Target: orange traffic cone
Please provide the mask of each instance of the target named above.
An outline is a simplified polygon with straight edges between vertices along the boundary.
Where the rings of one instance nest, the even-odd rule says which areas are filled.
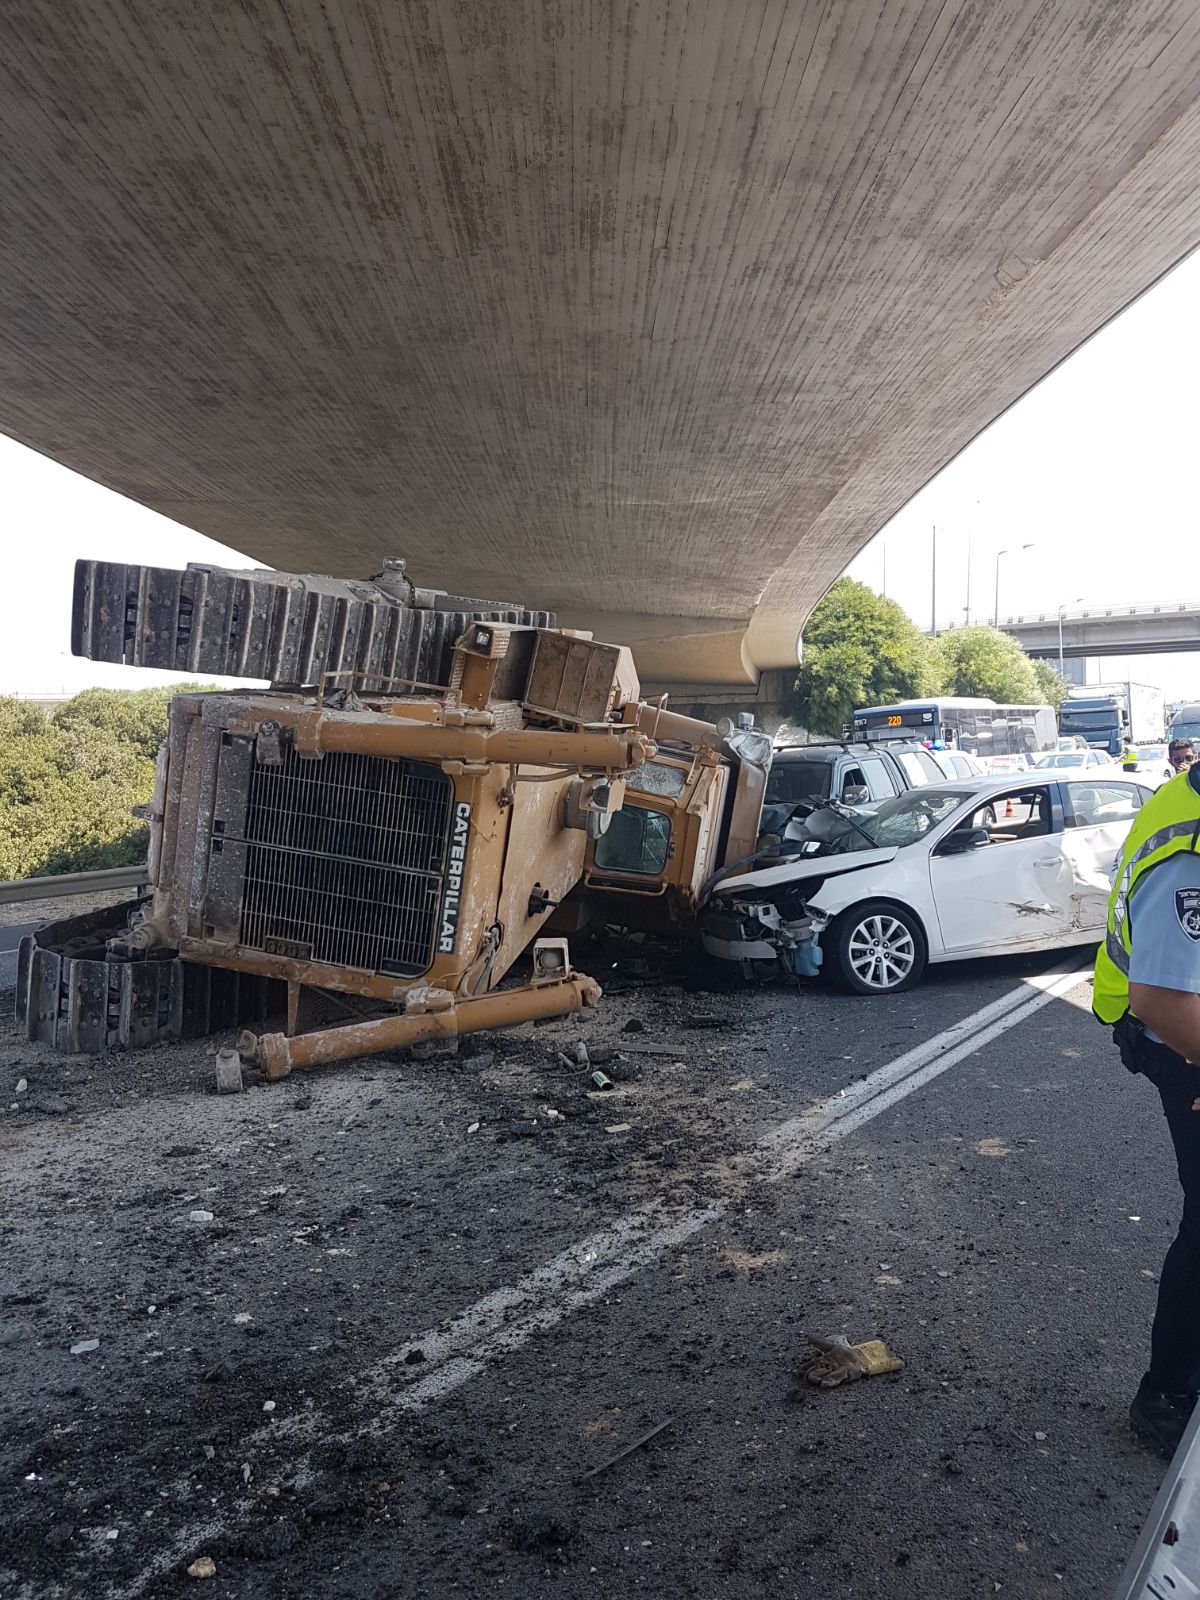
[[[1015,814],[1012,799],[1008,797],[1004,815],[1005,819],[1011,819]]]

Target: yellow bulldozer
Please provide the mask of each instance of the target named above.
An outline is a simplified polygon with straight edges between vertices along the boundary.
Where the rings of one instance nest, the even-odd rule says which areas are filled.
[[[86,561],[77,564],[72,629],[75,654],[128,664],[266,680],[269,688],[176,695],[150,807],[149,891],[124,907],[46,926],[22,945],[17,1004],[30,1036],[66,1049],[98,1051],[286,1016],[284,1031],[240,1034],[238,1052],[271,1079],[300,1068],[571,1012],[598,1001],[599,985],[571,968],[567,936],[593,918],[659,931],[688,932],[705,885],[717,870],[754,852],[771,744],[746,718],[719,727],[672,713],[663,699],[642,699],[630,651],[557,626],[551,614],[416,587],[399,561],[368,582],[197,566],[182,571]],[[300,1026],[305,990],[369,1001],[376,1014],[310,1031]],[[510,969],[532,945],[529,976],[518,984]]]

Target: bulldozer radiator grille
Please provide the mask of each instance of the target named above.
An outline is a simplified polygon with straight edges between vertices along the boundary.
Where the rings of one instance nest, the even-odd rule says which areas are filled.
[[[253,763],[244,828],[245,859],[241,911],[241,945],[275,954],[396,976],[418,976],[430,967],[438,928],[452,794],[451,781],[434,766],[353,753],[332,752],[317,760],[304,760],[286,746],[280,764]]]

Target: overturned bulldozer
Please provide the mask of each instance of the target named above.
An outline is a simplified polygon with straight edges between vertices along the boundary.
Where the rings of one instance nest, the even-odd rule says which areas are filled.
[[[95,1050],[199,1033],[286,1013],[285,1032],[241,1035],[239,1050],[269,1078],[328,1061],[577,1010],[599,999],[598,985],[572,970],[565,938],[546,935],[551,918],[574,928],[608,904],[630,923],[686,922],[707,876],[754,845],[770,742],[748,727],[717,729],[642,700],[629,650],[555,627],[552,615],[416,588],[396,562],[371,583],[198,567],[181,571],[79,562],[71,637],[76,654],[139,665],[267,678],[269,689],[176,695],[150,808],[149,894],[122,908],[42,929],[22,947],[17,1003],[30,1035],[72,1050]],[[385,1014],[301,1033],[300,996],[309,988],[360,999]],[[532,943],[532,975],[497,987]]]

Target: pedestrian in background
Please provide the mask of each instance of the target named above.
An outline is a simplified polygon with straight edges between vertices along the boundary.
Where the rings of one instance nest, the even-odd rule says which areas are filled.
[[[1168,762],[1177,773],[1188,769],[1195,760],[1195,753],[1194,746],[1191,740],[1183,739],[1175,739],[1168,744]]]

